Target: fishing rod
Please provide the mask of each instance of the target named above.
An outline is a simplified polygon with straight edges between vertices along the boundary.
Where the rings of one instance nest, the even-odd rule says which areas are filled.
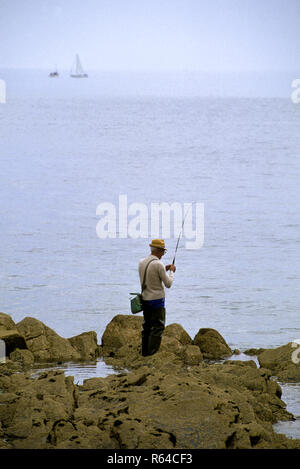
[[[183,229],[183,228],[185,221],[186,218],[188,213],[189,213],[190,209],[192,206],[194,202],[193,201],[186,213],[183,220],[180,233],[179,234],[175,250],[174,258],[173,259],[172,264],[175,265],[175,260],[177,251],[179,244],[179,243]]]

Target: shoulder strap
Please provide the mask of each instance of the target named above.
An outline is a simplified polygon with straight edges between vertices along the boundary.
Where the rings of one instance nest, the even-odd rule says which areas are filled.
[[[149,264],[153,261],[157,259],[151,259],[148,263],[145,269],[143,280],[142,285],[142,293],[145,288],[146,287],[145,282],[146,275]]]

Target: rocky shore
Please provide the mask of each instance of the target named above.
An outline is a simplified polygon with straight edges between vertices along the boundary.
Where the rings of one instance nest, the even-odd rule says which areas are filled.
[[[151,357],[142,357],[140,339],[142,317],[117,314],[107,326],[98,345],[96,332],[91,331],[66,339],[37,319],[28,317],[16,324],[9,315],[0,312],[0,338],[5,342],[7,358],[0,366],[0,449],[7,449],[148,449],[248,449],[300,449],[300,439],[290,439],[273,431],[273,424],[281,420],[294,420],[293,414],[287,412],[278,380],[300,382],[300,365],[291,361],[291,343],[275,349],[247,351],[250,360],[244,361],[230,358],[239,351],[231,349],[219,332],[213,329],[200,329],[193,340],[179,323],[166,326],[159,352]],[[32,375],[34,367],[48,363],[95,360],[100,358],[116,369],[115,374],[85,380],[82,385],[74,384],[74,377],[66,377],[61,370],[50,369],[41,373],[35,379]],[[250,355],[258,356],[259,368]]]

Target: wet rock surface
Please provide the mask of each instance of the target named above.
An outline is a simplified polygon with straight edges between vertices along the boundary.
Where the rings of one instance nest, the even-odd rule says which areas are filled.
[[[146,449],[182,449],[203,448],[207,449],[278,448],[300,448],[300,440],[293,440],[273,432],[273,425],[276,421],[293,419],[281,398],[281,387],[273,377],[273,361],[259,353],[261,368],[257,367],[255,361],[228,360],[221,363],[210,363],[212,353],[219,357],[230,350],[223,337],[216,331],[208,329],[192,339],[179,324],[171,324],[166,328],[159,352],[149,357],[142,357],[140,339],[142,317],[118,315],[108,325],[102,337],[101,346],[97,346],[97,339],[94,332],[84,333],[69,339],[59,338],[56,333],[39,321],[27,318],[16,325],[4,317],[7,325],[23,334],[27,348],[23,350],[17,348],[10,353],[10,359],[0,366],[0,448],[65,449],[131,449],[135,448]],[[41,373],[36,379],[32,377],[30,365],[44,359],[46,352],[50,358],[69,356],[83,358],[94,357],[100,350],[104,361],[124,371],[102,378],[86,379],[82,385],[75,385],[72,377],[66,377],[61,370],[52,370]]]

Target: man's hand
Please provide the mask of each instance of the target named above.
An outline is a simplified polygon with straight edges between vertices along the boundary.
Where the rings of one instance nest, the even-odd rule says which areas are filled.
[[[173,264],[166,265],[166,271],[170,270],[174,272],[176,271],[176,266],[174,264]]]

